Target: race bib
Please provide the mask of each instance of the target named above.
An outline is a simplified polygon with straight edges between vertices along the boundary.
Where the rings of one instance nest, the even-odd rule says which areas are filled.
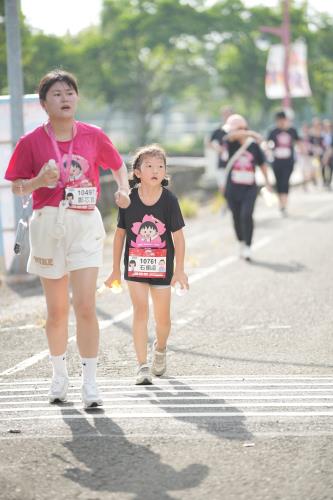
[[[129,249],[128,272],[128,277],[163,278],[165,278],[166,274],[166,265],[167,253],[166,249],[131,248]]]
[[[65,199],[68,203],[68,208],[72,209],[81,210],[94,210],[96,205],[97,197],[97,188],[93,186],[83,187],[76,187],[72,186],[65,188]]]
[[[277,147],[275,150],[274,155],[276,159],[286,159],[290,157],[291,155],[291,149],[288,147]]]
[[[231,175],[231,179],[233,183],[238,184],[252,185],[255,181],[255,174],[253,170],[249,171],[250,170],[232,170]]]

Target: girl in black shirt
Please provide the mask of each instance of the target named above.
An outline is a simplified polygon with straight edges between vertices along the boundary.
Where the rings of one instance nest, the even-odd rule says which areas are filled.
[[[171,286],[178,284],[183,289],[188,289],[188,279],[184,271],[185,242],[182,229],[185,225],[177,199],[165,186],[169,183],[166,178],[166,156],[164,150],[158,145],[154,144],[140,148],[133,159],[133,178],[130,182],[132,189],[130,196],[131,202],[129,209],[119,209],[118,223],[113,246],[113,270],[105,284],[111,287],[112,281],[121,280],[120,262],[124,243],[126,238],[124,258],[124,277],[127,281],[133,308],[133,335],[138,364],[138,370],[136,380],[137,385],[152,384],[152,375],[161,376],[166,370],[166,347],[171,325],[170,312]],[[156,339],[153,346],[152,368],[147,365],[148,323],[149,311],[148,299],[150,294],[152,298],[156,325]]]

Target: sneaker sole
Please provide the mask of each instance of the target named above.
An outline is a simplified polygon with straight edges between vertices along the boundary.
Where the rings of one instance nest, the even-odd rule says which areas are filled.
[[[98,402],[94,401],[90,403],[84,403],[84,409],[92,409],[99,408],[103,407],[103,403],[99,401]]]
[[[152,374],[157,377],[160,377],[166,373],[166,369],[161,372],[157,372],[152,370]]]
[[[137,381],[136,380],[135,385],[153,385],[151,380],[146,378],[141,381]]]
[[[67,397],[62,397],[64,398],[49,398],[49,402],[50,404],[63,403],[67,402]]]

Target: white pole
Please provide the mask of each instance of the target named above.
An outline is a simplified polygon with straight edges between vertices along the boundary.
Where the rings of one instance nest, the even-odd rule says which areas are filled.
[[[19,0],[5,0],[5,20],[6,34],[7,56],[7,69],[10,100],[11,134],[11,143],[13,148],[18,140],[24,134],[23,109],[23,83],[21,53],[21,47],[20,24],[19,20],[20,4]],[[25,274],[26,255],[23,255],[18,257],[14,258],[10,271],[12,274]],[[17,223],[21,210],[21,204],[18,197],[14,197],[13,201],[15,208],[15,218]]]

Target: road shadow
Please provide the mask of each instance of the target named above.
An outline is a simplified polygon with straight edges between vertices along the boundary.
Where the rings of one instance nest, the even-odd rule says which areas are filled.
[[[171,465],[162,461],[160,455],[150,449],[150,445],[137,444],[128,440],[120,426],[113,420],[98,413],[92,421],[88,421],[88,417],[75,419],[64,418],[64,422],[70,428],[73,438],[62,445],[72,453],[77,465],[73,467],[68,467],[62,475],[81,486],[95,492],[126,493],[134,495],[132,500],[173,500],[169,492],[195,488],[208,476],[209,468],[205,465],[194,463],[181,470],[177,470]],[[72,410],[71,415],[82,415],[78,410]],[[65,418],[67,412],[62,412]]]
[[[190,355],[194,357],[212,360],[213,359],[221,361],[229,361],[245,363],[256,363],[262,365],[266,365],[270,366],[273,364],[277,365],[294,367],[311,368],[326,368],[330,369],[333,368],[333,364],[307,362],[287,361],[283,361],[275,359],[260,359],[260,358],[235,356],[221,355],[209,353],[204,353],[192,351],[191,350]],[[172,352],[184,354],[189,354],[188,350],[174,347],[169,348]]]
[[[167,379],[170,384],[170,388],[163,389],[163,393],[157,391],[154,385],[146,387],[147,392],[154,395],[154,399],[149,402],[154,406],[179,403],[179,408],[171,407],[162,407],[161,409],[168,413],[172,413],[174,419],[193,425],[200,430],[223,439],[246,441],[252,440],[255,437],[247,429],[245,425],[246,418],[238,408],[233,406],[216,408],[205,407],[205,404],[212,404],[216,403],[223,404],[227,404],[226,400],[209,395],[204,392],[195,390],[190,386],[176,378],[168,378]],[[205,413],[228,413],[232,414],[237,412],[239,415],[221,416],[190,416],[192,412]],[[190,395],[193,399],[184,399],[180,396],[175,396],[174,392],[180,392],[187,397]],[[189,416],[177,416],[176,412],[183,413],[189,412]],[[191,404],[200,404],[200,407],[190,407]],[[194,399],[199,397],[204,397],[204,400]],[[154,379],[154,383],[158,383],[158,379]],[[159,398],[162,394],[163,399]]]
[[[10,277],[5,281],[4,285],[9,289],[22,298],[38,296],[43,296],[43,291],[42,286],[39,278],[34,278],[25,280],[25,275],[24,278],[21,282],[19,276],[17,279]]]
[[[290,220],[300,222],[305,222],[310,224],[313,223],[319,223],[317,222],[324,223],[332,223],[333,219],[333,215],[322,215],[320,214],[311,216],[307,215],[303,215],[292,214],[288,215],[287,220]]]
[[[253,266],[265,268],[274,272],[279,273],[296,273],[305,271],[308,268],[304,264],[297,262],[291,262],[288,264],[278,263],[260,260],[254,259],[250,259],[252,260],[248,263]]]
[[[280,218],[275,215],[276,216],[268,217],[264,218],[266,219],[255,219],[255,224],[257,228],[264,228],[269,227],[267,228],[272,229],[279,228],[281,225],[281,218]]]

